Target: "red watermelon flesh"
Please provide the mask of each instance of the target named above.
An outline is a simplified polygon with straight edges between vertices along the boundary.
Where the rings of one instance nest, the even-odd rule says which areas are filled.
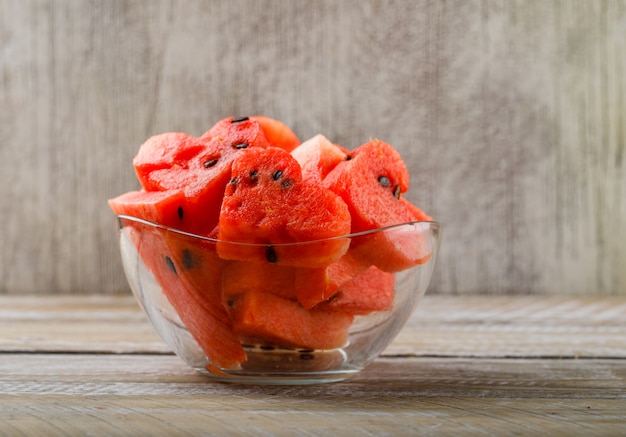
[[[228,308],[233,299],[244,293],[257,290],[266,293],[271,293],[289,299],[295,299],[294,280],[295,282],[295,267],[272,264],[241,261],[229,261],[225,267],[222,279],[222,285],[223,301]]]
[[[296,135],[287,125],[280,121],[266,116],[258,115],[250,117],[250,118],[258,122],[269,145],[281,148],[289,152],[290,152],[300,145],[300,140]]]
[[[253,147],[267,147],[269,144],[262,127],[259,121],[249,117],[236,118],[232,117],[228,117],[219,121],[199,138],[206,141],[209,140],[222,145],[228,148],[243,149]]]
[[[208,219],[206,214],[192,213],[198,210],[202,211],[202,205],[196,206],[197,199],[187,197],[182,190],[154,191],[141,190],[128,192],[108,201],[115,214],[121,214],[136,217],[169,227],[193,233],[199,233],[214,236],[208,230],[216,227],[216,218]]]
[[[295,301],[300,293],[312,294],[325,287],[326,281],[325,268],[310,268],[296,267],[277,264],[239,261],[230,261],[224,269],[222,280],[223,301],[228,307],[228,302],[238,295],[251,291],[258,291],[272,294]]]
[[[160,179],[152,176],[152,172],[164,169],[174,168],[178,167],[182,169],[187,167],[187,162],[199,153],[205,148],[205,144],[200,140],[185,133],[175,132],[171,132],[153,136],[143,143],[133,161],[133,165],[137,176],[143,188],[149,191],[160,191],[173,188],[180,189],[184,189],[186,180],[175,181],[170,180],[164,185]]]
[[[403,160],[395,149],[388,144],[378,140],[374,140],[355,149],[350,160],[339,163],[329,174],[323,184],[342,197],[349,207],[352,223],[351,229],[353,233],[377,229],[392,225],[415,221],[414,209],[410,208],[399,196],[409,188],[409,175]],[[366,257],[364,261],[370,261],[383,270],[398,271],[426,261],[430,255],[430,250],[420,234],[404,234],[396,239],[394,233],[378,233],[353,240],[352,246],[367,244],[355,253]]]
[[[185,202],[184,194],[181,190],[152,192],[142,190],[128,192],[108,201],[109,205],[116,215],[127,215],[171,227],[175,227],[180,226],[181,220],[181,209]]]
[[[291,152],[302,168],[302,179],[315,181],[320,183],[339,162],[346,161],[350,155],[347,150],[340,146],[332,143],[323,135],[319,134],[304,142]]]
[[[392,308],[394,297],[394,288],[395,278],[393,273],[389,273],[379,270],[376,266],[371,266],[357,275],[352,279],[339,287],[339,291],[335,294],[331,300],[320,305],[320,308],[345,312],[355,315],[365,315],[375,311],[385,311]]]
[[[317,242],[313,241],[346,235],[350,229],[350,217],[347,207],[341,198],[330,191],[314,184],[303,181],[299,164],[289,153],[279,148],[270,147],[265,149],[251,149],[233,162],[231,182],[227,186],[221,210],[218,228],[218,238],[223,241],[218,245],[218,252],[223,258],[230,259],[275,263],[312,268],[325,266],[338,259],[345,253],[350,241],[342,238]],[[297,242],[311,242],[306,244],[286,245]],[[250,245],[235,244],[228,241],[254,244]]]
[[[223,368],[238,368],[246,359],[246,355],[234,330],[232,322],[220,302],[200,297],[195,288],[182,279],[179,273],[184,271],[184,265],[178,263],[172,255],[166,236],[166,230],[144,226],[140,228],[132,228],[135,235],[134,239],[138,252],[146,266],[153,274],[167,298],[179,316],[185,326],[203,350],[213,365]]]
[[[359,259],[354,257],[350,248],[338,261],[331,264],[324,269],[323,282],[318,280],[316,286],[302,287],[298,287],[296,295],[299,301],[303,307],[308,309],[312,308],[318,304],[332,298],[342,285],[351,280],[362,271],[368,268],[370,264],[365,264]],[[302,276],[301,283],[306,282],[306,278]]]
[[[348,330],[353,320],[353,316],[346,313],[304,309],[297,302],[274,295],[255,291],[251,291],[242,295],[232,303],[232,312],[236,330],[244,342],[251,344],[268,344],[281,347],[292,347],[312,349],[332,349],[344,346],[348,338]]]

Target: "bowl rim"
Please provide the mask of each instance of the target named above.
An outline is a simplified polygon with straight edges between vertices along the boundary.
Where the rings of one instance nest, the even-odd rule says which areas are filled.
[[[394,224],[368,230],[337,236],[313,240],[308,240],[295,242],[279,243],[256,243],[236,241],[224,240],[214,238],[185,231],[158,223],[127,214],[117,214],[118,225],[120,229],[124,228],[123,221],[129,221],[175,233],[181,235],[206,241],[212,243],[265,247],[269,245],[276,247],[294,246],[346,239],[350,239],[404,227],[420,225],[424,227],[423,231],[430,230],[434,231],[438,239],[441,232],[442,224],[437,221],[411,221]]]

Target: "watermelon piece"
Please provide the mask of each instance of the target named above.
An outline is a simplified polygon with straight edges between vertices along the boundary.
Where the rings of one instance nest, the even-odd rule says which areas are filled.
[[[395,277],[393,273],[384,272],[374,266],[371,266],[349,281],[341,285],[337,293],[327,302],[323,303],[320,307],[326,310],[333,310],[345,312],[355,315],[365,315],[375,311],[385,311],[392,308],[394,297],[394,291]]]
[[[220,145],[225,149],[230,149],[241,150],[253,147],[267,147],[269,144],[266,138],[261,124],[258,120],[248,117],[235,118],[229,117],[219,121],[199,138],[202,140],[215,142]]]
[[[350,156],[347,150],[340,146],[332,143],[322,134],[318,134],[300,145],[291,152],[292,156],[297,160],[302,169],[302,179],[315,181],[320,183],[339,162],[346,161]]]
[[[270,293],[288,299],[297,300],[300,293],[313,294],[326,286],[326,273],[324,268],[309,268],[297,267],[275,264],[239,261],[230,261],[224,268],[222,279],[223,302],[228,308],[235,297],[250,291],[259,291],[265,293]]]
[[[199,153],[205,148],[205,144],[200,140],[185,133],[177,132],[170,132],[150,137],[141,145],[137,154],[133,160],[133,165],[138,179],[144,189],[150,191],[161,191],[173,188],[183,189],[188,179],[178,180],[169,178],[164,182],[153,176],[151,172],[173,168],[185,168],[188,161]],[[178,177],[185,174],[177,173]]]
[[[301,307],[297,302],[274,295],[256,291],[252,291],[241,295],[232,304],[232,313],[236,331],[245,343],[312,349],[332,349],[344,346],[348,338],[348,330],[353,320],[353,316],[346,313],[318,310],[307,310]]]
[[[350,215],[347,207],[341,198],[329,190],[302,180],[301,170],[296,160],[287,152],[279,148],[269,147],[265,149],[251,149],[233,162],[231,182],[227,186],[221,209],[218,227],[219,242],[217,249],[220,256],[226,259],[275,263],[303,267],[324,267],[337,260],[347,251],[349,240],[344,238],[336,238],[347,234],[350,229]]]
[[[179,190],[152,192],[142,190],[140,191],[131,191],[116,197],[107,202],[116,215],[127,215],[171,227],[176,227],[181,225],[181,208],[186,203],[183,191]]]
[[[168,242],[167,231],[161,228],[146,226],[133,228],[135,242],[138,252],[149,271],[153,273],[163,292],[187,329],[207,356],[212,365],[227,369],[238,368],[246,359],[246,355],[236,334],[231,319],[219,301],[198,295],[198,289],[190,284],[181,273],[188,269],[171,250]]]
[[[328,300],[332,298],[342,285],[351,280],[358,274],[369,267],[359,259],[354,257],[349,249],[337,262],[333,263],[324,269],[322,281],[318,276],[314,286],[302,286],[297,288],[296,295],[297,299],[304,308],[309,309],[314,307],[320,303]],[[302,277],[299,283],[306,283],[306,278]]]
[[[343,198],[348,206],[351,217],[351,231],[355,233],[377,229],[388,226],[420,220],[415,216],[415,209],[409,206],[408,202],[400,197],[409,187],[409,175],[401,156],[392,146],[379,140],[374,140],[360,146],[353,151],[350,160],[341,162],[330,172],[324,181],[324,185]],[[387,271],[399,271],[427,261],[431,253],[428,243],[419,233],[404,233],[400,235],[395,231],[379,232],[353,239],[352,246],[355,250],[355,256],[360,257],[366,263],[374,264],[381,269]]]
[[[278,147],[290,152],[300,145],[300,141],[296,134],[285,124],[278,120],[265,116],[258,115],[250,117],[250,118],[258,122],[269,145],[276,147]]]

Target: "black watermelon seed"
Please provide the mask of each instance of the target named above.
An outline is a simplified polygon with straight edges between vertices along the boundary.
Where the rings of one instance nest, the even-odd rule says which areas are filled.
[[[293,184],[293,180],[291,179],[285,179],[281,184],[282,188],[285,189],[289,189]]]
[[[390,187],[391,185],[391,181],[385,176],[380,176],[379,175],[378,180],[381,186],[386,187]]]
[[[249,120],[249,117],[241,117],[239,118],[233,118],[235,119],[231,120],[231,123],[236,123],[245,121]]]
[[[277,262],[278,258],[274,246],[266,246],[266,250],[265,254],[267,261],[273,264]]]
[[[174,274],[177,274],[177,272],[174,264],[172,260],[169,256],[165,256],[165,260],[168,267]]]
[[[258,170],[255,169],[250,172],[250,178],[253,180],[257,180],[258,178]]]
[[[204,167],[207,168],[213,167],[213,166],[217,164],[218,160],[217,158],[212,158],[214,159],[209,160],[204,163]]]
[[[396,186],[396,188],[394,190],[394,197],[397,197],[395,198],[400,199],[400,194],[401,194],[400,190],[400,186]]]
[[[185,269],[191,269],[197,266],[198,266],[199,262],[196,256],[195,257],[192,251],[188,249],[184,249],[182,253],[182,263]]]
[[[231,184],[235,184],[237,183],[237,179],[236,177],[232,177],[229,182]]]
[[[348,154],[347,153],[345,160],[348,161],[352,159],[352,156]]]
[[[283,173],[282,170],[276,170],[272,175],[273,179],[276,180],[277,180],[282,177]]]
[[[242,142],[244,143],[239,143],[234,145],[233,147],[236,149],[244,149],[248,147],[248,143]]]
[[[184,211],[182,206],[179,206],[177,210],[178,216],[180,220],[182,220],[184,215]]]
[[[313,354],[305,353],[301,353],[300,355],[300,359],[303,360],[313,360],[315,358]]]
[[[228,300],[227,302],[227,306],[230,308],[233,308],[234,304],[234,300],[230,299],[232,300]]]

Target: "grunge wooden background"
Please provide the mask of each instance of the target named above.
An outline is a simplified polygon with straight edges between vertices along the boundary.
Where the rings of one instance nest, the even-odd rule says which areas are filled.
[[[626,294],[626,110],[626,2],[617,0],[561,1],[394,1],[380,0],[318,1],[244,0],[228,1],[90,1],[0,0],[0,293],[128,293],[119,259],[114,218],[105,200],[137,186],[130,161],[141,143],[152,134],[181,130],[198,136],[220,118],[260,113],[284,120],[303,140],[319,132],[350,148],[377,136],[399,148],[413,174],[409,198],[444,224],[442,252],[429,293],[622,294]]]

